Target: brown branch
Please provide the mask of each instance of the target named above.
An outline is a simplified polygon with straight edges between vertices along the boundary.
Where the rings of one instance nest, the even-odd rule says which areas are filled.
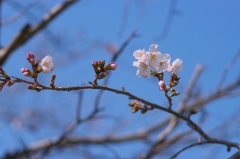
[[[20,31],[10,43],[9,45],[4,47],[5,48],[0,49],[0,65],[3,65],[6,60],[11,53],[12,52],[19,47],[29,40],[33,36],[38,32],[44,28],[56,17],[70,6],[74,3],[78,1],[79,0],[66,0],[66,1],[62,3],[57,5],[50,10],[49,13],[45,14],[41,22],[40,22],[34,26],[30,26],[29,24],[26,24],[24,28]]]
[[[146,158],[149,158],[156,153],[152,152],[155,151],[155,148],[162,144],[168,135],[175,129],[178,124],[177,120],[178,119],[174,116],[168,118],[168,125],[165,129],[165,130],[161,132],[158,136],[158,138],[156,142],[152,145],[148,152],[146,156]],[[194,87],[200,75],[203,70],[203,66],[201,65],[197,65],[193,75],[189,83],[185,94],[179,106],[178,113],[181,113],[186,110],[185,107],[186,107],[186,103],[189,98],[190,97]],[[167,91],[165,91],[165,95],[168,99],[169,103],[169,108],[171,108],[172,102],[170,101],[169,100],[167,93]]]
[[[209,142],[197,142],[199,143],[195,143],[190,145],[186,147],[185,147],[172,156],[170,159],[174,159],[175,158],[182,152],[190,148],[198,145],[209,144],[211,143]]]
[[[39,85],[41,90],[49,90],[64,91],[68,91],[86,89],[97,89],[104,90],[117,93],[117,94],[121,94],[127,96],[132,99],[135,99],[142,102],[143,103],[152,107],[153,108],[161,110],[171,114],[182,120],[186,121],[189,126],[194,130],[200,134],[205,140],[211,143],[223,144],[232,147],[239,148],[239,144],[237,143],[231,142],[224,140],[212,138],[205,133],[199,126],[186,116],[179,114],[179,113],[172,110],[156,104],[150,102],[146,100],[136,96],[128,92],[115,89],[104,86],[85,86],[67,87],[60,87],[54,88],[54,89],[48,86],[44,86],[40,84]],[[18,78],[16,78],[15,82],[23,82],[25,81]],[[240,84],[240,79],[236,82],[234,83]]]
[[[117,93],[118,94],[122,94],[128,96],[129,98],[138,100],[142,102],[147,105],[151,106],[152,108],[159,109],[174,115],[175,117],[173,118],[180,118],[187,122],[190,127],[194,130],[198,132],[206,141],[206,142],[222,144],[226,145],[230,147],[234,147],[239,148],[239,147],[238,143],[229,142],[224,140],[220,140],[209,137],[201,128],[190,119],[180,113],[169,109],[159,105],[157,105],[135,96],[127,92],[123,89],[122,91],[107,87],[103,86],[86,86],[66,87],[60,87],[52,88],[48,86],[44,86],[40,84],[39,85],[39,89],[42,90],[48,90],[65,91],[69,91],[85,89],[96,89],[105,90]],[[146,133],[148,133],[152,131],[156,130],[160,127],[153,127],[152,130],[146,131],[142,133],[135,134],[128,136],[127,140],[133,140],[146,139],[147,135]],[[225,94],[234,89],[238,86],[240,85],[240,79],[233,83],[223,88],[222,90]],[[15,82],[20,82],[29,84],[33,84],[35,82],[31,82],[14,77],[12,78],[15,78]],[[54,146],[52,145],[58,146],[63,144],[61,142],[65,141],[65,137],[63,141],[57,143],[56,145],[56,141],[52,142],[50,142],[50,146]],[[104,138],[107,139],[103,142],[114,142],[114,140],[119,140],[112,137],[110,138]],[[156,125],[161,127],[167,123],[168,123],[168,120],[163,120],[165,121],[158,124],[160,125]],[[188,93],[189,96],[192,93]],[[193,84],[191,88],[193,88]],[[216,93],[215,91],[213,95]],[[124,142],[124,138],[120,138],[123,139]],[[192,80],[195,81],[197,80]],[[28,148],[27,151],[29,150]]]
[[[174,18],[174,16],[179,15],[177,14],[178,12],[176,8],[177,2],[177,0],[171,0],[169,9],[168,14],[166,18],[166,20],[161,33],[159,34],[161,35],[156,36],[155,40],[159,41],[163,41],[168,35]]]
[[[222,87],[224,83],[226,78],[229,71],[236,62],[240,56],[240,49],[239,49],[231,60],[225,67],[222,73],[222,76],[221,77],[218,85],[217,88],[219,91],[221,89],[221,85]]]
[[[240,157],[240,151],[237,151],[236,153],[229,158],[227,159],[239,159]]]

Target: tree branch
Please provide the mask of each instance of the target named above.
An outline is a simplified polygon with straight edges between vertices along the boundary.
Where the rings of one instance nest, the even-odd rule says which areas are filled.
[[[3,65],[6,60],[11,53],[12,52],[20,46],[22,45],[29,40],[33,36],[42,29],[46,27],[52,20],[69,7],[69,6],[78,1],[79,0],[66,0],[66,1],[62,3],[57,5],[48,12],[50,13],[45,14],[41,22],[40,22],[34,26],[30,26],[29,24],[26,24],[23,28],[15,37],[10,43],[10,44],[1,49],[0,50],[0,65]]]

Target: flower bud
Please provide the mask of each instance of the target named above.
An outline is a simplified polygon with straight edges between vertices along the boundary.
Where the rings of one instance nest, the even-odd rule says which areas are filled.
[[[99,60],[98,62],[98,66],[101,68],[103,68],[105,64],[105,60]]]
[[[97,78],[97,79],[101,79],[105,78],[108,74],[108,72],[104,72],[100,74]]]
[[[30,63],[34,63],[34,59],[32,57],[29,61]]]
[[[143,109],[142,111],[141,109],[141,114],[145,114],[147,111],[147,109]]]
[[[54,78],[55,80],[56,76],[55,73],[54,75],[53,73],[52,78]]]
[[[128,102],[128,105],[131,107],[133,107],[135,103],[136,102]]]
[[[132,109],[132,113],[136,113],[138,110],[139,109],[133,108]]]
[[[34,54],[30,53],[28,53],[26,57],[28,59],[26,60],[34,59]]]
[[[194,108],[190,108],[189,110],[191,114],[197,114],[198,112],[199,111]]]
[[[172,92],[171,96],[176,96],[180,94],[180,92]]]
[[[25,68],[22,68],[21,71],[23,74],[25,72]]]
[[[103,69],[106,70],[115,70],[116,69],[118,65],[116,63],[112,62],[111,62]]]
[[[110,62],[109,67],[111,70],[115,70],[116,69],[118,65],[116,63],[112,62]]]
[[[160,85],[159,89],[163,91],[167,91],[169,89],[165,84],[163,80],[160,80],[159,83],[159,87]]]
[[[29,72],[24,72],[23,74],[24,76],[28,76],[29,74]]]
[[[28,86],[29,91],[30,90],[34,90],[34,88],[31,84],[30,86]]]
[[[8,86],[10,86],[14,84],[14,80],[8,80],[6,84]]]

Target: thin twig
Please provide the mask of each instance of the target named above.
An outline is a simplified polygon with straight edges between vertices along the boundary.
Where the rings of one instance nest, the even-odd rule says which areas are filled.
[[[177,12],[176,6],[177,4],[177,0],[171,0],[170,5],[170,6],[166,20],[163,27],[162,32],[154,39],[160,41],[161,41],[165,39],[168,35],[174,18],[174,16],[178,15]]]
[[[207,142],[197,142],[199,143],[195,143],[190,145],[186,147],[185,147],[172,156],[170,159],[173,159],[177,157],[177,155],[178,155],[182,152],[190,148],[198,145],[209,144],[211,143]]]
[[[83,91],[79,91],[78,95],[78,99],[76,113],[76,121],[80,120],[81,118],[80,117],[80,113],[82,105],[83,95]]]
[[[236,62],[240,56],[240,49],[239,49],[228,64],[227,64],[222,73],[222,75],[220,79],[219,83],[217,87],[218,90],[221,90],[221,85],[222,87],[224,83],[226,78],[229,71]]]
[[[0,25],[3,26],[4,26],[15,21],[25,14],[33,7],[41,0],[36,0],[34,1],[28,5],[21,11],[10,17],[2,21],[0,21]]]

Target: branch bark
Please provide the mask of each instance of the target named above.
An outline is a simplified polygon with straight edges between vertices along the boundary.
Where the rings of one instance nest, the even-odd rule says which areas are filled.
[[[26,43],[29,40],[37,33],[41,30],[45,28],[49,23],[61,13],[65,10],[70,6],[80,0],[66,0],[66,1],[62,3],[57,5],[50,10],[47,14],[45,14],[41,22],[40,22],[34,26],[32,26],[28,24],[26,24],[23,28],[15,37],[10,43],[10,44],[0,49],[0,65],[3,65],[4,63],[12,52],[22,45]]]

